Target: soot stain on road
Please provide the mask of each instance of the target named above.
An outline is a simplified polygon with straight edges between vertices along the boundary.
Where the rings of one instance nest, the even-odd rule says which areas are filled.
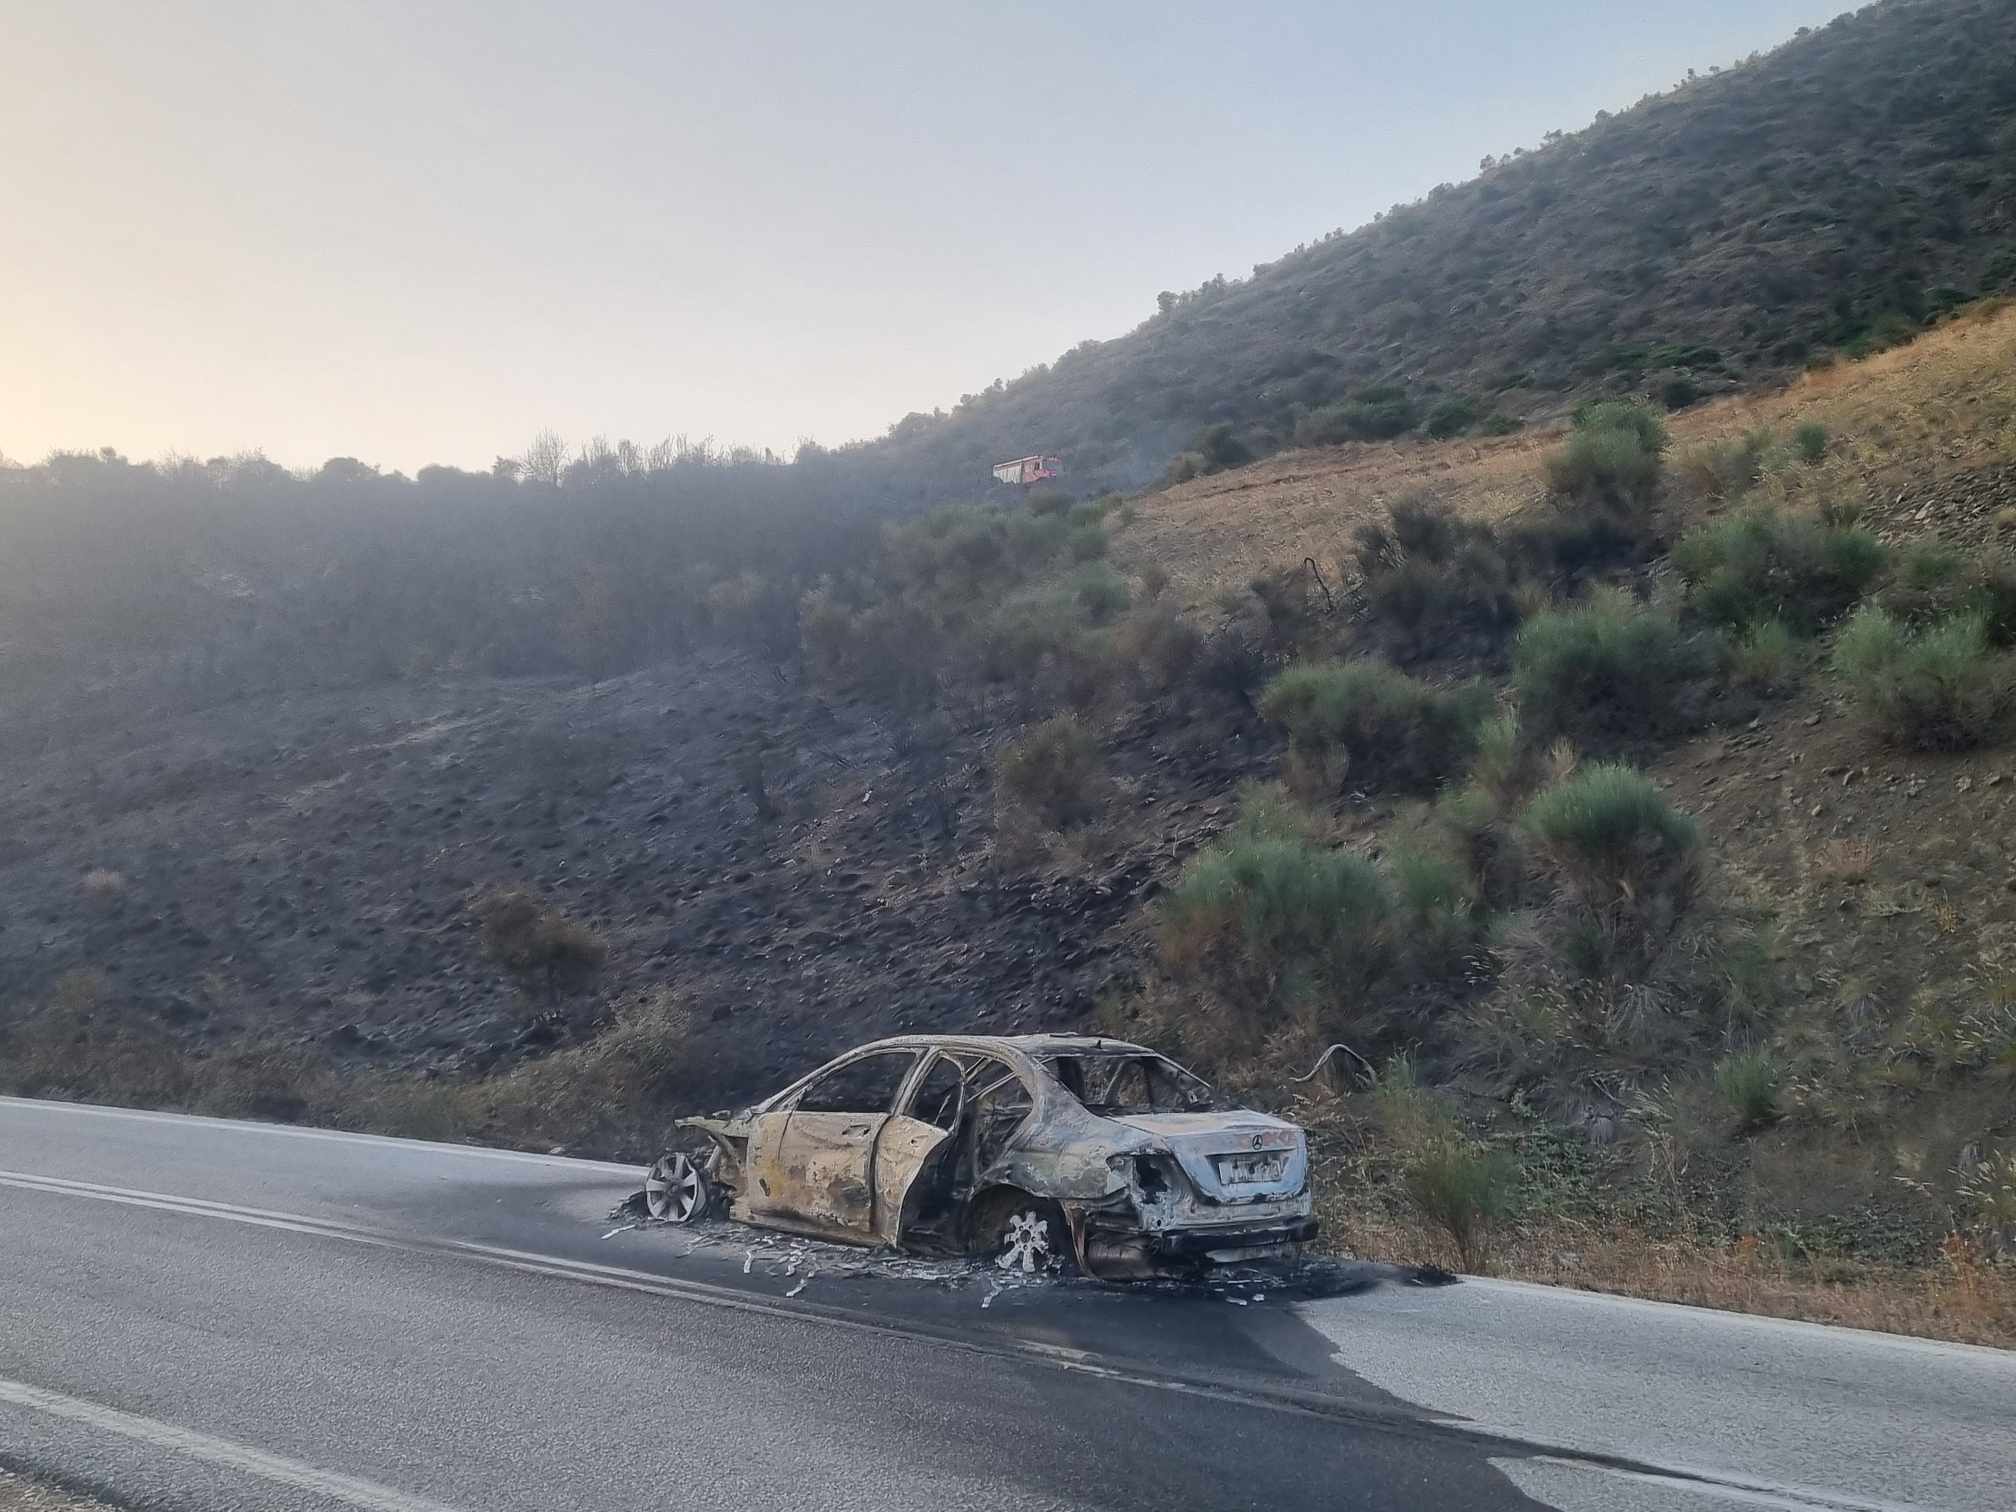
[[[886,1248],[863,1248],[760,1229],[723,1219],[681,1223],[656,1220],[644,1215],[641,1194],[626,1199],[609,1213],[605,1241],[633,1232],[665,1232],[686,1236],[678,1257],[742,1255],[741,1274],[798,1280],[790,1295],[796,1295],[814,1276],[833,1281],[892,1281],[949,1290],[983,1289],[983,1308],[1002,1292],[1041,1289],[1059,1295],[1183,1298],[1252,1306],[1272,1300],[1302,1302],[1357,1295],[1386,1284],[1430,1287],[1455,1284],[1458,1278],[1441,1268],[1314,1256],[1280,1264],[1221,1267],[1187,1278],[1110,1281],[1057,1270],[1029,1274],[1004,1268],[988,1258],[965,1256],[925,1257]]]
[[[808,1302],[862,1299],[864,1288],[900,1313],[945,1323],[986,1313],[986,1326],[1155,1372],[1176,1369],[1180,1377],[1208,1376],[1235,1390],[1312,1392],[1382,1427],[1371,1438],[1347,1429],[1303,1444],[1291,1461],[1276,1465],[1245,1455],[1258,1501],[1294,1505],[1310,1493],[1314,1466],[1330,1454],[1372,1457],[1397,1488],[1425,1446],[1408,1446],[1409,1435],[1432,1434],[1440,1505],[1538,1509],[1490,1460],[1518,1450],[1468,1440],[1419,1406],[1375,1386],[1342,1363],[1333,1342],[1301,1318],[1292,1304],[1347,1298],[1390,1286],[1433,1288],[1457,1284],[1458,1278],[1436,1267],[1318,1257],[1274,1266],[1226,1267],[1190,1280],[1103,1281],[1078,1274],[1006,1272],[988,1257],[919,1257],[888,1249],[869,1249],[765,1230],[717,1217],[681,1224],[649,1219],[630,1201],[612,1210],[597,1237],[613,1244],[644,1241],[666,1258],[721,1268],[729,1282]],[[1211,1456],[1207,1441],[1224,1436],[1223,1450],[1298,1432],[1265,1407],[1227,1402],[1219,1411],[1225,1420],[1185,1448],[1186,1456]],[[1145,1508],[1169,1505],[1143,1480],[1110,1505]],[[1088,1385],[1067,1376],[1044,1388],[1063,1413]],[[1117,1426],[1138,1410],[1109,1403],[1092,1416]],[[938,1307],[922,1312],[904,1304],[938,1298]],[[1411,1504],[1374,1497],[1365,1505],[1392,1508]]]

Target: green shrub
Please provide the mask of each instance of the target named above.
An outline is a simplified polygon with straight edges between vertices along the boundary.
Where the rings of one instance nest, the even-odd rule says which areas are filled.
[[[1248,1015],[1241,1028],[1248,1037],[1271,1027],[1295,1009],[1365,994],[1389,968],[1393,957],[1393,901],[1385,880],[1371,861],[1350,852],[1323,849],[1297,838],[1233,837],[1198,854],[1159,910],[1159,942],[1164,964],[1180,976],[1208,986]]]
[[[1480,726],[1475,757],[1471,770],[1471,782],[1502,811],[1526,783],[1528,752],[1516,714],[1508,711],[1495,716]]]
[[[1970,577],[1966,602],[1968,611],[1982,616],[1988,640],[1998,647],[2016,646],[2016,567],[2004,559],[1976,562]]]
[[[1663,382],[1660,392],[1661,402],[1668,411],[1676,411],[1692,405],[1702,397],[1702,391],[1698,383],[1689,376],[1677,375]]]
[[[1458,911],[1467,906],[1467,879],[1461,867],[1443,857],[1408,849],[1397,849],[1390,857],[1389,866],[1398,902],[1402,909],[1415,916]]]
[[[918,600],[961,607],[980,597],[992,598],[1035,575],[1063,552],[1071,533],[1063,512],[1069,504],[1058,495],[1057,509],[1040,514],[961,505],[939,510],[918,520],[885,528],[877,574],[881,599],[908,596]]]
[[[1990,643],[2005,647],[2016,641],[2016,569],[2000,558],[1971,560],[1955,549],[1936,542],[1914,542],[1901,552],[1890,577],[1877,601],[1889,614],[1915,627],[1930,626],[1960,613],[1981,615]]]
[[[1433,439],[1448,439],[1463,434],[1476,424],[1478,417],[1475,401],[1466,396],[1453,396],[1432,407],[1423,424],[1424,432]]]
[[[2010,695],[2010,660],[1992,651],[1983,614],[1962,614],[1916,632],[1880,607],[1871,605],[1860,610],[1837,637],[1833,660],[1872,731],[1891,743],[1924,750],[1957,750],[1982,745],[1996,734]]]
[[[1438,564],[1448,561],[1459,545],[1489,528],[1463,520],[1427,493],[1410,495],[1389,507],[1387,521],[1362,523],[1354,532],[1354,555],[1360,569],[1368,578],[1410,557]]]
[[[1522,830],[1592,908],[1607,908],[1621,901],[1648,901],[1662,884],[1688,875],[1701,842],[1697,824],[1673,808],[1645,775],[1625,764],[1599,763],[1581,769],[1535,796],[1520,819]]]
[[[828,579],[806,593],[800,607],[800,633],[805,656],[817,677],[837,686],[859,688],[878,700],[904,707],[926,702],[933,694],[947,635],[939,617],[906,597],[885,598],[851,611]]]
[[[1507,1153],[1487,1151],[1451,1132],[1429,1141],[1407,1159],[1402,1172],[1402,1189],[1420,1217],[1447,1235],[1456,1249],[1459,1269],[1473,1274],[1488,1263],[1491,1226],[1512,1212],[1520,1170]]]
[[[1480,683],[1465,683],[1446,689],[1432,687],[1383,662],[1301,663],[1287,668],[1270,683],[1259,702],[1263,715],[1285,728],[1298,754],[1324,764],[1345,758],[1351,782],[1429,788],[1460,767],[1474,750],[1478,727],[1490,711],[1490,694]]]
[[[1748,1132],[1776,1122],[1780,1115],[1781,1075],[1775,1059],[1765,1050],[1751,1050],[1727,1055],[1715,1066],[1714,1079],[1717,1092],[1735,1115],[1741,1132]]]
[[[1577,430],[1563,448],[1549,455],[1544,466],[1551,491],[1576,503],[1599,506],[1621,514],[1635,514],[1647,507],[1656,494],[1663,470],[1660,454],[1646,450],[1632,431],[1621,428]]]
[[[1110,690],[1113,669],[1107,631],[1089,623],[1087,607],[1079,603],[1066,584],[1024,594],[997,606],[959,642],[965,675],[1019,689],[1038,707],[1091,708]]]
[[[1402,435],[1416,427],[1418,414],[1412,402],[1403,396],[1393,398],[1380,390],[1377,399],[1360,398],[1322,407],[1303,416],[1295,423],[1294,440],[1300,446],[1336,445],[1344,442],[1389,439]]]
[[[1431,976],[1449,976],[1459,971],[1475,940],[1477,925],[1469,876],[1464,867],[1442,856],[1402,847],[1392,851],[1387,862],[1399,915],[1405,926],[1405,956]]]
[[[1071,508],[1071,501],[1068,495],[1054,490],[1036,490],[1027,495],[1026,507],[1031,514],[1039,516],[1065,515]]]
[[[1732,679],[1740,685],[1761,691],[1778,690],[1788,687],[1796,678],[1798,663],[1798,642],[1782,620],[1768,619],[1744,627],[1729,644],[1728,657]]]
[[[1048,827],[1061,830],[1086,821],[1095,814],[1106,783],[1098,744],[1093,732],[1074,715],[1064,714],[1043,722],[1003,748],[998,763],[1000,787]]]
[[[1915,591],[1930,591],[1958,581],[1967,566],[1967,559],[1960,551],[1941,542],[1920,540],[1908,544],[1896,560],[1893,576],[1899,585]]]
[[[1739,440],[1708,443],[1690,450],[1680,460],[1679,471],[1696,494],[1719,501],[1739,498],[1763,479],[1768,455],[1775,439],[1768,429],[1761,428],[1749,432]]]
[[[1259,689],[1267,674],[1267,658],[1258,638],[1244,622],[1236,621],[1223,627],[1208,637],[1196,665],[1196,680],[1201,687],[1239,705],[1252,707],[1252,694]]]
[[[1581,408],[1573,419],[1576,430],[1583,432],[1618,430],[1630,433],[1643,451],[1655,456],[1663,455],[1670,444],[1670,435],[1664,419],[1647,405],[1633,400],[1605,400],[1591,403]]]
[[[1255,455],[1250,445],[1236,434],[1231,422],[1218,422],[1204,427],[1192,441],[1189,452],[1202,458],[1207,472],[1216,472],[1245,465],[1253,461]]]
[[[1693,607],[1710,621],[1736,630],[1764,620],[1778,620],[1797,633],[1813,634],[1850,609],[1883,571],[1887,554],[1881,542],[1867,530],[1765,509],[1724,517],[1685,535],[1673,551],[1673,563],[1693,591]]]
[[[1073,600],[1091,624],[1104,624],[1126,610],[1132,598],[1126,580],[1103,562],[1090,562],[1079,568],[1068,580],[1068,589]]]
[[[1101,524],[1094,522],[1080,525],[1071,529],[1067,543],[1070,556],[1075,561],[1082,563],[1094,561],[1104,558],[1109,548],[1108,535]]]
[[[1798,426],[1793,433],[1793,443],[1795,451],[1801,461],[1808,465],[1816,465],[1825,459],[1831,439],[1825,426],[1816,422],[1806,422]]]
[[[1524,722],[1534,733],[1575,733],[1590,738],[1634,738],[1675,728],[1681,721],[1682,700],[1690,681],[1706,671],[1702,649],[1682,632],[1675,618],[1663,611],[1635,606],[1625,594],[1604,592],[1575,607],[1535,615],[1520,628],[1513,649],[1514,681]]]
[[[1205,644],[1204,636],[1170,603],[1152,599],[1114,629],[1114,655],[1135,666],[1148,686],[1158,690],[1172,689],[1194,676]]]
[[[1393,505],[1387,521],[1364,524],[1355,531],[1354,555],[1363,576],[1363,591],[1372,616],[1392,633],[1393,650],[1403,657],[1450,654],[1467,648],[1463,641],[1480,638],[1493,645],[1518,622],[1515,575],[1506,550],[1488,525],[1463,520],[1432,500],[1412,499]]]
[[[1516,417],[1493,413],[1485,417],[1479,424],[1478,428],[1483,435],[1494,437],[1499,437],[1514,434],[1523,428],[1524,421]]]
[[[1602,510],[1570,505],[1509,526],[1503,537],[1508,558],[1526,572],[1565,587],[1577,583],[1593,571],[1631,561],[1645,554],[1649,538],[1639,525]]]

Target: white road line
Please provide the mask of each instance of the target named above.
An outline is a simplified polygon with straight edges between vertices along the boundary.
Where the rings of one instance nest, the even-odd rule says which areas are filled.
[[[370,1512],[459,1512],[448,1504],[287,1458],[245,1445],[13,1380],[0,1377],[0,1402],[80,1423],[190,1458],[309,1492]]]
[[[733,1288],[465,1241],[426,1238],[364,1228],[337,1221],[0,1169],[0,1186],[174,1212],[419,1254],[461,1258],[502,1268],[942,1347],[999,1358],[1005,1357],[1164,1392],[1314,1416],[1351,1419],[1369,1427],[1433,1427],[1456,1436],[1474,1436],[1532,1451],[1525,1457],[1750,1505],[1809,1512],[1923,1512],[1906,1504],[1874,1502],[1826,1489],[1776,1484],[1650,1463],[1635,1466],[1588,1458],[1570,1446],[1538,1443],[1487,1424],[1436,1416],[1427,1418],[1335,1408],[1309,1397],[1213,1385],[1101,1360],[1081,1351],[1031,1340],[967,1340],[836,1311],[773,1300]],[[385,1503],[398,1512],[435,1503]]]
[[[0,1110],[19,1108],[41,1113],[66,1113],[113,1120],[201,1127],[242,1134],[248,1133],[300,1139],[354,1143],[410,1151],[415,1148],[471,1158],[600,1170],[634,1175],[641,1167],[625,1164],[362,1133],[121,1108],[98,1105],[0,1096]]]
[[[1549,1455],[1539,1455],[1524,1459],[1492,1458],[1491,1463],[1527,1491],[1518,1474],[1522,1466],[1544,1466],[1574,1473],[1600,1476],[1661,1489],[1683,1496],[1719,1500],[1735,1505],[1766,1508],[1776,1512],[1929,1512],[1928,1508],[1892,1502],[1845,1499],[1840,1493],[1816,1491],[1764,1482],[1736,1481],[1720,1477],[1704,1478],[1692,1472],[1659,1473]],[[1599,1499],[1595,1506],[1608,1505]]]

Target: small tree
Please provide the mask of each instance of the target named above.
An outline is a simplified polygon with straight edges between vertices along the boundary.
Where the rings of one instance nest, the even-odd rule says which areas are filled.
[[[1452,1131],[1428,1142],[1407,1161],[1402,1174],[1403,1188],[1411,1204],[1424,1219],[1447,1235],[1457,1250],[1459,1269],[1473,1274],[1488,1264],[1492,1224],[1511,1213],[1518,1174],[1517,1164],[1507,1153],[1484,1150]]]
[[[502,967],[525,992],[543,999],[547,1009],[557,1011],[567,997],[584,991],[594,982],[607,956],[604,940],[586,925],[544,904],[533,894],[520,888],[488,892],[474,903],[485,952]]]
[[[1035,726],[1020,739],[1004,747],[999,760],[999,784],[1010,796],[1047,826],[1060,830],[1089,820],[1095,812],[1106,785],[1096,736],[1076,715],[1063,714]]]

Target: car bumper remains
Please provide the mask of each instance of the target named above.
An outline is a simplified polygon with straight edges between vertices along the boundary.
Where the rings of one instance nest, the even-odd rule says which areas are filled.
[[[1102,1232],[1095,1228],[1086,1233],[1083,1252],[1086,1268],[1094,1275],[1110,1279],[1189,1274],[1212,1266],[1290,1260],[1318,1233],[1318,1222],[1312,1216],[1255,1226],[1215,1226],[1147,1232]]]

